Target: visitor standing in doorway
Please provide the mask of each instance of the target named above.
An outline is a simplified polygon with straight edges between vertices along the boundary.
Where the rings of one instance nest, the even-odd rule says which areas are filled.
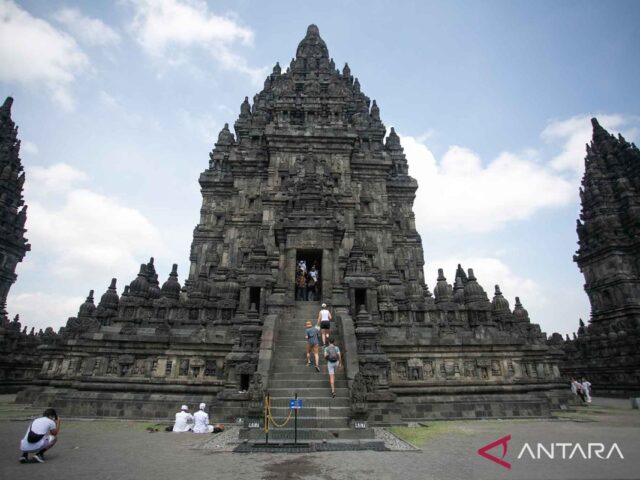
[[[335,374],[336,368],[342,368],[342,361],[340,349],[336,346],[333,338],[329,338],[329,345],[324,348],[324,356],[327,361],[327,365],[328,369],[331,392],[331,395],[334,399],[336,395],[335,390]]]
[[[311,321],[306,321],[305,325],[306,347],[306,352],[307,366],[311,366],[311,355],[313,352],[315,363],[315,367],[316,371],[320,372],[319,363],[319,332],[318,328],[314,327]]]
[[[323,303],[317,317],[317,324],[320,329],[322,342],[323,346],[326,346],[329,339],[330,333],[330,327],[332,319],[331,314],[327,308],[327,304]]]
[[[307,283],[305,275],[302,270],[298,270],[296,277],[296,301],[305,301],[307,298]]]
[[[313,270],[307,275],[307,301],[316,301],[317,299],[316,293],[317,293],[316,287],[317,281],[317,271],[314,276],[313,274],[312,276]]]
[[[307,265],[306,260],[300,260],[298,263],[298,269],[301,270],[304,275],[306,275],[307,271]]]

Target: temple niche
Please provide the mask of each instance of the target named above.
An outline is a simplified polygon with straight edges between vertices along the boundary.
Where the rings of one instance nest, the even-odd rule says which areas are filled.
[[[563,347],[566,354],[562,369],[567,376],[588,378],[598,392],[616,395],[636,395],[640,389],[640,354],[637,347],[640,340],[640,222],[640,152],[634,144],[628,142],[619,134],[617,138],[609,133],[593,118],[593,136],[585,158],[585,170],[580,191],[582,209],[577,223],[578,249],[574,258],[585,278],[585,289],[591,305],[591,318],[587,325],[581,318],[574,339],[563,340],[557,333],[549,340],[552,344]]]
[[[545,415],[562,401],[558,362],[562,352],[546,344],[546,338],[517,297],[513,310],[497,285],[491,301],[471,270],[458,267],[449,284],[441,269],[432,294],[425,282],[423,245],[415,226],[413,207],[418,183],[411,177],[399,135],[382,123],[380,107],[365,94],[347,64],[338,69],[315,25],[311,25],[286,69],[277,62],[259,94],[243,100],[236,123],[222,127],[199,181],[203,198],[199,223],[194,230],[186,278],[181,286],[176,265],[162,286],[153,259],[141,265],[138,275],[120,291],[115,278],[98,301],[92,290],[61,333],[62,341],[41,348],[44,359],[37,386],[24,393],[24,398],[42,403],[46,401],[79,415],[163,416],[182,403],[206,401],[224,418],[241,417],[269,386],[278,367],[271,361],[279,347],[274,331],[286,323],[305,325],[301,312],[316,314],[321,302],[329,304],[335,319],[337,340],[346,355],[346,376],[354,416],[378,423],[413,418],[436,418]],[[318,301],[306,310],[295,298],[296,267],[302,259],[318,265]]]

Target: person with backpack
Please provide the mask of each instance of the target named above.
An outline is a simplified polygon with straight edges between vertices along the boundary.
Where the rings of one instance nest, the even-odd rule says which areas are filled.
[[[331,397],[335,398],[335,374],[336,368],[342,368],[342,361],[340,349],[336,346],[333,338],[329,338],[329,345],[324,348],[324,356],[327,362],[329,377],[331,392]]]
[[[43,416],[33,420],[30,424],[26,434],[21,441],[20,448],[22,455],[19,460],[22,464],[29,462],[29,453],[34,453],[33,458],[40,463],[44,463],[44,453],[55,445],[60,429],[60,419],[54,409],[49,408],[44,411]]]
[[[313,326],[311,321],[306,321],[305,325],[306,345],[306,352],[307,366],[311,366],[311,353],[314,353],[315,367],[316,371],[320,372],[319,363],[319,330]]]

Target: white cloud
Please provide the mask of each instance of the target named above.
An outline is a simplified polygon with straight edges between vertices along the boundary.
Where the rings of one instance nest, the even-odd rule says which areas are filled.
[[[450,147],[439,163],[426,145],[409,136],[402,136],[401,140],[409,163],[409,173],[418,180],[419,187],[414,208],[418,227],[456,232],[487,232],[498,229],[512,221],[526,219],[542,208],[566,205],[575,194],[575,186],[552,170],[532,159],[530,150],[521,155],[504,152],[485,166],[474,152],[466,148],[455,146]]]
[[[64,326],[68,318],[77,314],[79,306],[83,303],[86,297],[76,296],[68,296],[50,293],[34,292],[29,293],[23,293],[8,296],[7,310],[10,314],[12,319],[15,314],[19,314],[23,326],[35,327],[36,331],[40,329],[45,329],[50,326],[57,331],[59,327]],[[88,295],[88,290],[83,294]]]
[[[24,84],[32,86],[44,85],[51,93],[55,101],[68,111],[74,107],[70,89],[77,75],[88,68],[89,60],[71,36],[55,28],[45,21],[33,16],[11,1],[5,0],[0,2],[0,80],[10,83]]]
[[[549,162],[553,168],[559,171],[572,171],[577,176],[581,176],[584,170],[584,158],[586,154],[586,144],[592,140],[592,127],[589,119],[595,115],[580,115],[564,120],[552,120],[542,133],[543,140],[550,142],[565,142],[561,152]],[[611,133],[616,134],[621,130],[628,139],[632,138],[637,134],[637,130],[630,125],[638,121],[638,117],[631,117],[619,114],[596,115],[600,124]]]
[[[445,258],[437,258],[429,260],[430,269],[426,269],[426,280],[432,291],[436,283],[438,268],[443,268],[447,283],[455,284],[455,273],[458,263],[462,266],[466,273],[468,268],[472,268],[479,284],[484,288],[490,301],[493,297],[495,284],[500,285],[503,296],[509,300],[511,309],[515,306],[515,297],[519,296],[525,307],[532,306],[540,307],[546,303],[540,286],[532,279],[519,276],[512,272],[509,266],[499,259],[494,257],[449,257]]]
[[[124,205],[117,199],[99,194],[84,188],[76,188],[76,184],[88,181],[87,175],[67,165],[57,164],[47,168],[33,168],[28,171],[29,179],[26,195],[29,208],[27,224],[28,234],[33,251],[41,253],[46,257],[51,274],[63,279],[95,278],[95,272],[99,272],[101,276],[116,276],[121,279],[133,276],[141,259],[152,253],[162,255],[165,249],[159,232],[142,213]],[[63,200],[61,205],[54,205],[61,193]]]
[[[205,1],[197,0],[139,0],[131,3],[135,11],[132,29],[136,39],[146,53],[155,58],[162,59],[172,65],[179,65],[186,61],[189,49],[197,48],[204,49],[225,69],[238,71],[251,77],[254,82],[261,82],[266,74],[265,68],[251,68],[245,58],[232,50],[237,45],[251,45],[255,36],[252,30],[239,24],[235,19],[216,15],[210,12]]]
[[[36,155],[39,153],[39,149],[35,143],[28,141],[22,140],[20,146],[20,153],[23,155]]]
[[[113,29],[99,19],[86,16],[76,8],[63,8],[54,15],[54,19],[61,24],[72,34],[81,41],[93,46],[109,46],[118,44],[121,40],[120,35]]]
[[[78,170],[67,164],[59,163],[48,167],[44,167],[34,166],[27,169],[28,180],[25,184],[25,189],[28,196],[35,196],[42,197],[51,194],[59,194],[67,192],[77,184],[85,182],[89,178],[85,173]]]

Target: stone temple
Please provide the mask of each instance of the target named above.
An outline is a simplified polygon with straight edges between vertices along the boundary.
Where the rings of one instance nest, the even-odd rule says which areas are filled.
[[[8,97],[0,108],[0,393],[13,392],[25,387],[39,372],[42,360],[36,348],[44,341],[50,341],[56,335],[51,328],[47,329],[46,335],[41,331],[37,333],[33,329],[29,332],[21,326],[18,314],[10,322],[6,309],[6,301],[10,288],[17,279],[16,268],[30,248],[25,237],[25,224],[27,216],[27,209],[22,194],[25,176],[19,155],[20,145],[17,128],[11,117],[12,98]]]
[[[591,320],[587,327],[581,319],[576,339],[565,341],[564,348],[567,356],[562,372],[575,377],[587,376],[600,394],[625,395],[637,396],[640,392],[640,292],[640,152],[634,144],[628,142],[620,135],[616,138],[599,125],[596,119],[592,119],[593,137],[585,159],[585,171],[580,192],[582,209],[577,225],[579,248],[574,258],[585,278],[585,290],[591,303]],[[561,337],[554,342],[561,346]]]
[[[141,265],[138,275],[119,293],[115,278],[99,297],[92,291],[54,343],[40,347],[45,363],[33,387],[23,392],[21,399],[54,406],[72,415],[146,417],[169,417],[183,403],[208,402],[217,418],[232,420],[260,411],[263,391],[281,399],[292,398],[295,392],[307,402],[327,400],[334,437],[346,436],[356,420],[378,423],[427,418],[456,418],[540,416],[565,401],[558,365],[562,352],[550,346],[517,297],[513,310],[497,285],[491,301],[471,269],[452,272],[450,285],[441,269],[432,295],[423,276],[424,256],[412,209],[418,184],[410,175],[401,142],[393,127],[387,137],[378,105],[364,94],[347,64],[338,71],[316,26],[311,25],[286,70],[276,63],[261,92],[243,102],[233,128],[223,127],[199,181],[203,198],[199,222],[194,231],[187,278],[181,286],[176,265],[162,283],[152,260]],[[337,322],[333,333],[345,356],[345,368],[337,374],[337,397],[330,400],[326,373],[310,375],[304,359],[303,321],[316,318],[321,302],[328,304]],[[301,260],[318,268],[317,300],[295,301],[296,266]]]

